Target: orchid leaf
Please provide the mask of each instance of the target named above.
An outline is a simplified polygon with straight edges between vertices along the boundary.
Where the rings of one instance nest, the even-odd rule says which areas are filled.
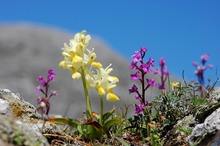
[[[125,119],[121,118],[114,118],[116,119],[112,119],[106,122],[103,127],[104,127],[104,128],[107,132],[109,129],[110,128],[114,125],[118,123],[123,121]]]
[[[113,109],[107,112],[103,115],[103,118],[104,124],[106,120],[115,112],[115,108],[113,108]]]

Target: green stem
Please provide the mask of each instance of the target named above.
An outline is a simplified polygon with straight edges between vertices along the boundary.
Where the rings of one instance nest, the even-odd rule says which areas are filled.
[[[100,95],[100,123],[103,127],[103,97],[104,96]]]
[[[81,67],[82,77],[83,86],[86,100],[87,107],[86,108],[86,113],[88,117],[91,117],[91,113],[92,111],[91,106],[91,102],[89,96],[87,87],[86,83],[85,74],[83,67]]]
[[[148,108],[147,106],[146,108],[146,114],[145,112],[146,117],[146,121],[144,122],[146,122],[147,132],[147,136],[150,136],[150,128],[148,124],[148,123],[152,122],[150,120],[150,114],[151,114],[149,109]]]

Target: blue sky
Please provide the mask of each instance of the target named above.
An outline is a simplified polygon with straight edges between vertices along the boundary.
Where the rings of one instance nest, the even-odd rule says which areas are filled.
[[[205,53],[210,53],[210,59],[208,63],[215,65],[213,69],[205,73],[206,78],[209,77],[216,80],[216,69],[220,77],[220,61],[219,57],[220,53],[220,0],[214,0],[210,1],[206,0],[155,0],[137,0],[139,1],[117,0],[105,1],[97,0],[91,1],[87,0],[81,1],[70,0],[62,1],[44,1],[46,0],[31,1],[27,0],[17,1],[2,0],[0,6],[0,24],[5,23],[25,22],[43,25],[50,26],[72,32],[77,32],[86,29],[89,34],[101,38],[112,48],[128,60],[134,51],[142,47],[148,48],[148,57],[152,57],[157,60],[156,65],[160,57],[164,57],[169,70],[173,75],[181,77],[182,71],[185,71],[186,79],[191,80],[196,78],[192,64],[193,61],[200,61],[200,56]]]

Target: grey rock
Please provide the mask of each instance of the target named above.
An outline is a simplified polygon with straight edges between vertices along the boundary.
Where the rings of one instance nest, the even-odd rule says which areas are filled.
[[[7,89],[0,89],[0,98],[2,102],[1,102],[0,106],[6,106],[6,102],[8,104],[7,109],[4,114],[5,115],[16,120],[22,120],[22,122],[29,122],[33,119],[30,118],[40,118],[40,114],[39,114],[34,106],[27,102],[22,99],[19,94],[16,94]],[[2,110],[1,112],[3,112]]]
[[[196,142],[196,143],[200,143],[206,141],[207,141],[207,136],[210,142],[210,135],[215,135],[216,132],[220,130],[220,108],[219,108],[216,110],[210,115],[205,119],[204,123],[198,124],[197,124],[193,130],[193,132],[188,136],[188,140],[190,144],[192,144]]]
[[[15,121],[14,120],[4,116],[0,115],[0,139],[5,143],[16,145],[33,146],[44,146],[49,145],[47,141],[40,133],[36,131],[31,129],[25,125],[24,124],[20,124]]]
[[[0,114],[5,114],[10,110],[9,103],[8,101],[1,99],[0,100],[0,106],[1,104],[0,109]]]
[[[211,101],[212,103],[216,103],[220,101],[220,87],[215,87],[214,91],[212,93],[211,97]]]
[[[39,129],[42,128],[43,121],[39,119],[40,115],[41,114],[37,113],[36,108],[32,105],[24,100],[14,93],[13,93],[8,90],[4,89],[0,89],[0,121],[0,138],[2,143],[9,144],[17,145],[32,146],[44,146],[49,145],[46,138],[42,135]]]

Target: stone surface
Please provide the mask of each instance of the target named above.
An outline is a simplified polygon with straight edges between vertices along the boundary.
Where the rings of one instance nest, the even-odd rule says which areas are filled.
[[[33,119],[31,118],[35,118],[39,119],[40,118],[40,114],[37,112],[35,107],[29,103],[25,101],[21,98],[19,94],[16,94],[10,91],[11,90],[4,89],[0,89],[0,98],[2,102],[1,106],[6,106],[6,103],[8,103],[7,111],[3,114],[9,117],[13,118],[17,120],[22,120],[24,122],[29,122]],[[5,110],[1,110],[0,112],[2,112]]]
[[[46,138],[41,134],[40,129],[41,128],[42,128],[43,121],[39,119],[40,115],[37,111],[35,107],[29,103],[23,100],[20,96],[5,89],[0,89],[0,121],[0,135],[1,143],[5,143],[4,145],[8,144],[29,146],[44,146],[49,145]]]
[[[1,99],[0,100],[0,106],[1,104],[0,109],[0,114],[4,114],[3,115],[7,113],[7,111],[11,110],[10,109],[9,102],[5,100]]]
[[[219,108],[216,110],[210,115],[205,119],[204,123],[198,124],[197,124],[193,130],[193,131],[188,137],[189,143],[192,144],[196,142],[196,143],[201,144],[207,144],[216,133],[216,132],[220,130],[220,108]]]
[[[211,100],[213,104],[214,103],[220,102],[220,87],[216,87],[214,91],[211,96]]]
[[[16,122],[16,121],[10,118],[3,116],[0,115],[0,139],[6,143],[12,144],[15,145],[34,146],[44,146],[49,145],[46,139],[38,132],[34,130],[33,130],[24,124]]]

